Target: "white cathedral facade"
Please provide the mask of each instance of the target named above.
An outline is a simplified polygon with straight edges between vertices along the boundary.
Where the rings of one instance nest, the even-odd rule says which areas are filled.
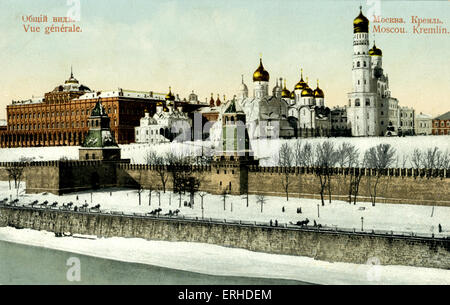
[[[369,45],[369,20],[361,13],[353,20],[353,55],[352,78],[352,92],[348,93],[348,98],[347,117],[352,136],[386,136],[395,135],[402,129],[400,117],[404,108],[399,107],[397,99],[391,96],[389,88],[389,77],[384,73],[382,65],[382,52],[374,43],[371,49]]]
[[[314,90],[310,88],[307,82],[303,80],[303,73],[301,73],[301,79],[296,85],[292,93],[286,88],[286,82],[282,88],[283,80],[282,78],[276,80],[276,84],[269,95],[269,85],[270,75],[265,69],[260,58],[260,63],[253,75],[253,91],[250,96],[248,86],[244,83],[243,77],[237,95],[234,99],[238,106],[245,113],[249,137],[254,139],[257,138],[285,138],[313,136],[324,136],[329,134],[331,128],[330,109],[325,107],[324,94],[322,90],[318,87]],[[226,103],[225,109],[229,103]]]

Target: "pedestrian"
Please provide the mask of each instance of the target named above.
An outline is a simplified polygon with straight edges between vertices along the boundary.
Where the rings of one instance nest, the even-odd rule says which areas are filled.
[[[76,197],[77,202],[79,199],[78,194]]]
[[[270,219],[270,226],[272,226],[273,222],[272,224],[272,219]]]
[[[283,205],[282,210],[283,214],[285,211],[285,207]]]
[[[316,221],[314,219],[314,227],[318,226],[317,225]]]
[[[438,224],[438,230],[440,234],[442,232],[442,228],[441,224]]]
[[[278,221],[276,219],[275,221],[275,225],[277,228],[278,224]]]

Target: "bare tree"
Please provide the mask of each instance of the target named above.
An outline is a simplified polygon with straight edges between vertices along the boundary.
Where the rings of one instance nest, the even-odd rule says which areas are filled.
[[[313,147],[312,145],[308,143],[302,144],[302,140],[298,139],[294,145],[294,160],[295,166],[306,167],[310,167],[314,165],[314,154]],[[299,189],[298,191],[300,196],[302,189],[302,175],[298,175],[298,184]]]
[[[362,172],[358,169],[359,170],[351,169],[359,165],[359,158],[360,154],[358,150],[355,145],[345,142],[337,148],[336,155],[336,162],[339,167],[349,169],[348,177],[349,181],[348,186],[348,200],[350,204],[353,198],[354,204],[356,204],[356,200],[362,175]],[[342,185],[339,181],[337,185]]]
[[[418,169],[421,168],[422,164],[422,152],[417,148],[415,148],[412,154],[411,159],[411,163],[413,167]]]
[[[324,205],[324,196],[325,188],[328,188],[329,201],[331,204],[331,177],[333,173],[333,167],[335,166],[337,158],[337,152],[334,145],[331,141],[325,141],[322,143],[316,145],[315,150],[315,172],[316,176],[318,176],[320,184],[320,190],[322,205]]]
[[[12,179],[14,182],[14,186],[16,190],[16,198],[18,198],[18,194],[20,187],[21,182],[23,178],[24,174],[25,167],[33,160],[30,158],[21,157],[18,162],[14,162],[12,165],[5,169],[7,170],[9,182]]]
[[[260,194],[256,196],[257,202],[258,203],[259,203],[261,207],[260,210],[262,214],[263,212],[263,207],[267,200],[266,199],[264,195],[262,194]]]
[[[293,153],[291,147],[286,143],[285,143],[281,145],[281,146],[278,153],[278,165],[282,167],[281,183],[286,195],[286,199],[288,202],[289,198],[289,187],[292,183],[290,170],[293,165]]]
[[[379,144],[379,145],[372,147],[366,151],[364,157],[367,167],[371,168],[376,170],[376,176],[369,175],[368,179],[368,183],[369,191],[371,198],[372,202],[372,206],[376,206],[375,205],[377,194],[377,187],[381,176],[385,173],[386,169],[390,167],[393,163],[395,159],[396,152],[394,148],[389,144]]]
[[[439,169],[450,168],[450,155],[448,151],[443,152],[437,147],[432,148],[428,148],[427,150],[421,151],[416,148],[413,152],[411,159],[412,165],[416,168]]]
[[[169,177],[169,173],[167,170],[166,166],[168,162],[165,157],[159,156],[155,151],[149,150],[145,158],[147,164],[155,166],[154,167],[154,169],[160,178],[161,183],[164,194],[166,190],[166,185]]]

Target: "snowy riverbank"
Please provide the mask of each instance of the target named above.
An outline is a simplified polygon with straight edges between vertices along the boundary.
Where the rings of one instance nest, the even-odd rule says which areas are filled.
[[[97,257],[121,261],[148,264],[174,269],[213,275],[255,277],[300,280],[299,281],[322,284],[450,284],[450,270],[411,267],[403,266],[383,266],[370,264],[362,265],[343,263],[331,263],[303,257],[270,254],[253,252],[246,250],[199,243],[151,241],[135,238],[110,238],[88,239],[69,237],[56,238],[53,233],[26,229],[19,230],[4,226],[0,231],[0,240],[23,244],[48,248]],[[371,262],[377,262],[376,257]]]

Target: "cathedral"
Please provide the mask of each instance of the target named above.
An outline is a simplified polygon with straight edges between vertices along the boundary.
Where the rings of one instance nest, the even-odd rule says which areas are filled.
[[[268,71],[264,67],[261,58],[259,65],[253,75],[253,94],[249,97],[249,90],[242,77],[242,81],[236,98],[236,102],[246,115],[247,125],[250,138],[284,138],[318,136],[328,136],[331,128],[330,109],[325,107],[324,94],[317,82],[317,88],[314,90],[309,87],[308,82],[303,80],[303,70],[299,81],[291,93],[286,87],[286,82],[284,79],[284,88],[282,78],[276,80],[276,84],[272,91],[270,96],[269,91],[269,84],[270,76]]]
[[[382,66],[382,52],[375,44],[375,41],[370,49],[369,40],[369,21],[363,14],[360,6],[360,14],[353,20],[353,55],[352,78],[352,92],[348,94],[348,105],[347,109],[348,121],[352,136],[384,136],[397,135],[402,128],[399,119],[402,115],[403,108],[398,106],[398,100],[392,97],[389,88],[389,79]]]

